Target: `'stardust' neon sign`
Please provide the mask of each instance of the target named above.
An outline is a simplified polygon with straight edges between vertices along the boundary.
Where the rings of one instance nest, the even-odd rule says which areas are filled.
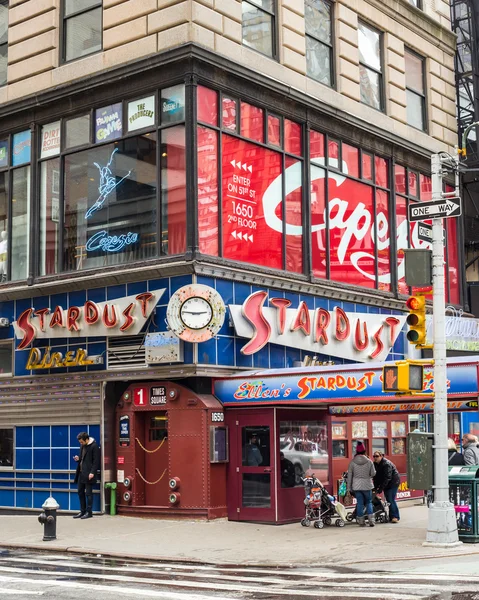
[[[131,245],[137,242],[140,234],[129,232],[125,235],[115,236],[109,236],[107,231],[103,230],[93,235],[87,242],[86,247],[87,252],[89,251],[102,250],[108,252],[119,252],[126,246]]]
[[[99,196],[95,203],[89,208],[85,215],[86,220],[90,218],[94,213],[102,208],[106,199],[124,180],[130,176],[131,170],[121,180],[117,181],[110,168],[113,158],[118,149],[119,148],[115,148],[112,153],[109,161],[105,167],[100,166],[96,161],[94,164],[98,169],[100,174],[100,180],[98,189],[99,193]]]

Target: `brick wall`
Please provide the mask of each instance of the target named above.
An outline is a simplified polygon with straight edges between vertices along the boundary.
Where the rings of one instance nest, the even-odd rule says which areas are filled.
[[[198,44],[275,79],[285,83],[338,108],[434,151],[454,145],[456,138],[454,74],[453,69],[454,38],[449,31],[449,6],[447,0],[424,0],[424,11],[419,11],[405,0],[337,0],[335,4],[334,32],[336,88],[332,89],[307,77],[304,8],[304,0],[277,0],[278,60],[272,60],[242,45],[242,0],[103,0],[103,51],[66,64],[60,64],[60,0],[10,0],[8,43],[8,84],[0,89],[0,102],[4,103],[85,77],[190,42]],[[386,109],[383,114],[360,103],[358,41],[358,19],[365,20],[383,32],[384,74]],[[404,51],[405,44],[426,58],[428,114],[428,135],[407,126]]]

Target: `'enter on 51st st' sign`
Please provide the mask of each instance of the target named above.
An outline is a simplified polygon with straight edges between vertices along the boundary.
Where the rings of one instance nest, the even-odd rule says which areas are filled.
[[[408,209],[410,222],[425,220],[433,218],[440,218],[457,217],[461,215],[461,199],[458,197],[450,197],[438,201],[424,202],[410,203]]]

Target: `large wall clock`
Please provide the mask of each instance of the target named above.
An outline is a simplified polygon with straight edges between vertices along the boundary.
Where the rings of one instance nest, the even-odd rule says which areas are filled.
[[[178,289],[171,297],[167,309],[167,318],[170,329],[180,338],[189,342],[203,342],[215,336],[221,328],[224,322],[226,310],[223,300],[216,290],[208,286],[200,284],[191,284]]]

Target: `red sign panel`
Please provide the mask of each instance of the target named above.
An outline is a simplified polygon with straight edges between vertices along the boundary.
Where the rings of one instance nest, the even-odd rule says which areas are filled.
[[[149,403],[148,388],[144,387],[139,387],[141,388],[134,388],[133,393],[134,406],[145,406]]]

